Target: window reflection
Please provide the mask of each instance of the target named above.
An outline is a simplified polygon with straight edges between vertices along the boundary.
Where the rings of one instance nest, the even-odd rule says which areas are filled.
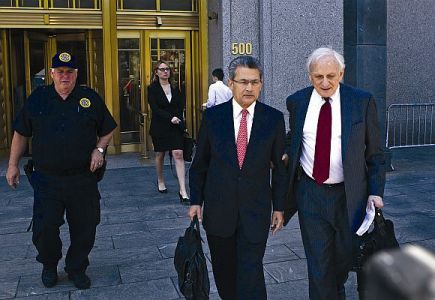
[[[147,10],[156,10],[156,1],[154,0],[140,0],[142,1],[136,0],[124,0],[123,3],[123,9],[128,9]]]
[[[140,87],[140,56],[139,39],[134,38],[132,39],[120,38],[118,42],[119,72],[119,90],[120,112],[121,143],[140,143],[141,92]]]
[[[0,0],[0,7],[9,7],[16,6],[11,3],[11,0]]]
[[[40,7],[40,1],[38,0],[20,0],[22,1],[18,1],[20,2],[20,6],[25,7]]]
[[[160,59],[166,61],[173,72],[172,80],[174,84],[178,85],[184,96],[185,88],[185,43],[184,39],[151,39],[151,59],[152,61],[151,65],[153,65]],[[152,79],[152,73],[151,76]]]
[[[163,10],[185,11],[192,11],[192,0],[175,0],[177,1],[171,0],[160,0],[160,9]]]

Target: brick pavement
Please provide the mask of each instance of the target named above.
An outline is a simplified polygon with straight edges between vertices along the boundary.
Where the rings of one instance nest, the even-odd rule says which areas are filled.
[[[7,186],[4,176],[6,159],[0,160],[0,299],[180,299],[181,295],[176,288],[176,273],[173,266],[173,256],[177,239],[189,224],[186,214],[186,208],[178,203],[177,184],[171,176],[167,165],[165,170],[169,194],[160,194],[156,192],[155,174],[151,161],[140,160],[137,154],[124,154],[109,157],[109,169],[100,186],[101,193],[102,221],[98,228],[95,247],[91,253],[88,273],[92,280],[92,286],[89,290],[79,291],[67,279],[63,270],[64,260],[59,263],[59,284],[51,289],[44,288],[40,280],[41,265],[35,261],[35,250],[31,242],[31,233],[25,232],[31,218],[32,204],[32,190],[24,177],[17,190],[12,190]],[[433,147],[412,149],[394,150],[393,162],[396,170],[387,174],[384,215],[395,222],[397,236],[401,244],[411,243],[421,245],[435,252],[435,167],[435,152]],[[269,239],[264,262],[265,275],[269,299],[308,299],[308,285],[306,263],[298,224],[296,216],[284,230]],[[355,287],[355,277],[352,273],[346,286],[348,299],[358,299]],[[69,244],[67,226],[60,228],[65,250]],[[211,299],[219,299],[211,272]],[[205,251],[209,259],[208,249],[205,244]]]

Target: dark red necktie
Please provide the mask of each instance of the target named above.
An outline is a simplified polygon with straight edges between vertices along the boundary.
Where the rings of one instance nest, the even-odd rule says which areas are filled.
[[[315,180],[318,184],[323,184],[329,177],[330,163],[331,141],[332,117],[331,109],[330,98],[323,98],[325,101],[320,110],[317,127],[315,150],[314,162],[313,171],[313,176]]]
[[[247,115],[248,111],[245,109],[242,110],[242,115],[240,123],[240,125],[237,137],[237,154],[238,158],[239,168],[242,169],[243,164],[247,148],[248,141],[247,128]]]

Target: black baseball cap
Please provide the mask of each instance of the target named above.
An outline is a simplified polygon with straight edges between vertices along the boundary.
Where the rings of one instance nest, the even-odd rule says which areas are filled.
[[[74,69],[78,69],[76,61],[75,56],[74,56],[67,52],[58,52],[53,56],[52,61],[52,68],[64,67],[68,67]]]

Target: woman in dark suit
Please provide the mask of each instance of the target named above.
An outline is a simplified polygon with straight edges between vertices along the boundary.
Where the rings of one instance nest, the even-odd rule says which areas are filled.
[[[188,205],[189,201],[185,185],[185,169],[183,157],[183,134],[185,127],[183,120],[183,114],[185,103],[184,99],[178,87],[172,85],[170,80],[172,73],[169,65],[165,61],[159,60],[154,67],[154,76],[152,84],[148,88],[148,102],[151,108],[152,114],[150,129],[150,134],[154,145],[158,191],[161,193],[167,193],[163,173],[163,164],[166,151],[171,151],[175,162],[175,166],[179,185],[179,196],[181,203]]]

